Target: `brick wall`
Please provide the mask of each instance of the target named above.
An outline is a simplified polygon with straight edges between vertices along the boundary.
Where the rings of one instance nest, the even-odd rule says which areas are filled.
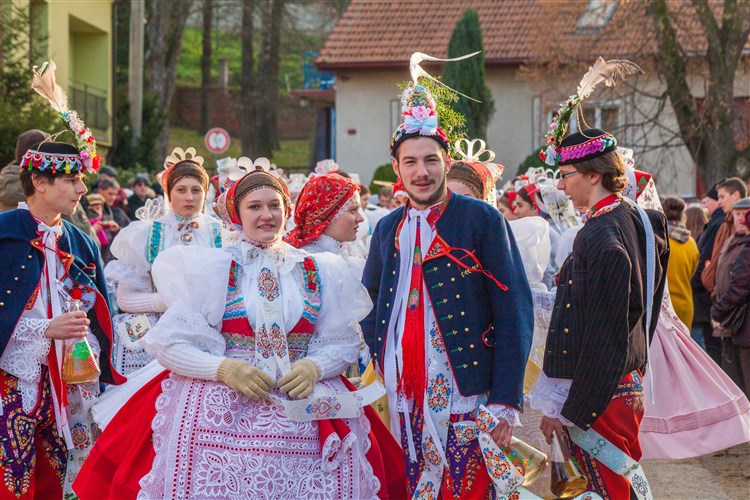
[[[316,110],[314,106],[301,107],[298,100],[289,96],[279,96],[278,125],[280,139],[309,139],[313,137],[316,119]],[[209,127],[221,127],[225,129],[234,137],[239,137],[240,129],[240,104],[238,91],[229,91],[222,89],[211,89]],[[182,127],[195,129],[200,120],[200,88],[178,87],[175,93],[171,123]]]

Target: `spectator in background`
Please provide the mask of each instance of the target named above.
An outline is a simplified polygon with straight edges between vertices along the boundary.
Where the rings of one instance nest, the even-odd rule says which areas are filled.
[[[155,197],[155,194],[149,185],[149,179],[147,174],[138,174],[134,177],[132,185],[133,193],[128,199],[126,212],[131,221],[136,220],[136,211],[145,205],[146,201]]]
[[[99,181],[98,193],[104,198],[105,203],[103,210],[104,220],[109,221],[114,221],[118,227],[111,230],[116,234],[122,228],[127,226],[131,221],[123,209],[114,206],[119,192],[121,188],[116,181],[104,180]]]
[[[518,219],[518,216],[514,213],[513,208],[513,199],[516,195],[515,191],[507,191],[498,198],[498,204],[497,202],[498,209],[505,218],[510,221]]]
[[[716,276],[715,301],[711,311],[711,317],[714,322],[715,330],[721,334],[723,347],[723,368],[727,373],[748,396],[750,392],[750,308],[748,304],[750,300],[750,198],[743,198],[734,204],[732,213],[735,233],[725,244],[721,251]],[[740,320],[737,330],[726,329],[727,321],[740,307],[744,307],[744,320]]]
[[[726,215],[723,224],[718,228],[710,261],[706,263],[706,266],[701,275],[701,280],[704,286],[709,292],[713,293],[715,286],[715,271],[718,264],[719,254],[725,242],[734,234],[735,228],[733,221],[732,210],[735,202],[747,196],[747,186],[741,178],[737,177],[733,177],[724,180],[717,184],[718,205]]]
[[[697,242],[705,227],[708,221],[707,211],[701,206],[692,205],[686,208],[684,213],[685,215],[685,225],[690,232],[693,239]]]
[[[390,211],[392,208],[393,192],[393,188],[390,186],[382,186],[379,192],[379,206],[386,209]]]
[[[21,159],[28,149],[37,144],[47,139],[49,135],[39,130],[33,129],[20,134],[17,139],[14,160],[7,164],[0,172],[0,213],[11,210],[16,209],[19,202],[25,201],[25,197],[23,191],[20,181],[20,168],[19,166]]]
[[[101,194],[95,193],[87,196],[89,221],[92,229],[99,244],[101,251],[102,259],[105,264],[114,259],[110,251],[110,246],[115,234],[119,229],[117,223],[111,220],[105,220],[104,213],[105,200]]]
[[[709,218],[697,242],[700,255],[697,269],[691,281],[694,303],[694,312],[693,327],[691,331],[692,338],[701,337],[706,351],[715,363],[721,367],[721,340],[713,336],[712,331],[710,313],[711,305],[711,297],[701,281],[701,275],[713,252],[715,237],[725,218],[725,214],[719,206],[717,187],[723,180],[711,187],[701,201],[701,205],[706,211]]]
[[[92,193],[98,193],[100,188],[100,183],[103,181],[108,181],[113,182],[118,185],[118,190],[116,198],[113,205],[118,208],[125,209],[127,202],[128,194],[119,185],[117,178],[118,174],[116,169],[113,167],[105,165],[99,169],[96,183],[92,187]]]
[[[669,291],[676,314],[690,330],[693,320],[694,305],[690,280],[697,268],[699,257],[698,247],[690,232],[683,223],[683,213],[685,209],[685,202],[679,197],[665,197],[662,202],[662,207],[667,218],[670,243],[670,256],[667,268],[667,282]]]
[[[374,204],[370,203],[371,193],[369,189],[365,184],[359,185],[360,191],[361,207],[369,223],[370,228],[370,232],[372,232],[380,219],[389,214],[390,210]]]

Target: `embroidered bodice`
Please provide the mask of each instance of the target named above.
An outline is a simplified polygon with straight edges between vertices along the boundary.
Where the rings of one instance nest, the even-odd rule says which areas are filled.
[[[174,344],[189,343],[214,356],[239,356],[249,360],[254,354],[255,333],[260,324],[257,309],[261,293],[273,294],[275,304],[280,304],[281,317],[291,357],[308,357],[319,365],[323,378],[336,376],[356,359],[359,349],[359,337],[354,327],[372,307],[368,294],[359,281],[351,275],[341,258],[327,253],[311,256],[284,243],[277,247],[264,250],[253,249],[250,244],[244,242],[220,250],[192,247],[174,247],[157,256],[153,269],[154,282],[169,308],[159,322],[144,338],[148,350],[155,353]],[[278,274],[274,280],[264,274],[263,256],[274,255]],[[201,283],[201,294],[195,293],[194,283]]]

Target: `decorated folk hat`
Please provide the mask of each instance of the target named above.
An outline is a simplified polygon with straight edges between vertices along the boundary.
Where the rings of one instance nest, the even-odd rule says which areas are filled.
[[[168,199],[173,188],[182,178],[192,178],[199,182],[203,188],[204,192],[208,190],[209,177],[203,166],[204,159],[200,156],[197,156],[194,148],[190,147],[185,150],[176,146],[170,155],[165,158],[164,165],[164,170],[156,175]]]
[[[68,109],[67,96],[61,87],[56,83],[55,76],[56,65],[53,60],[44,63],[37,72],[37,67],[33,68],[32,88],[47,100],[63,121],[65,125],[65,129],[73,135],[74,143],[68,152],[60,153],[61,147],[45,148],[40,146],[30,148],[21,159],[20,166],[31,171],[48,171],[54,174],[87,173],[96,173],[101,164],[101,158],[97,155],[95,138],[75,110]],[[59,133],[52,136],[50,142],[54,141]]]
[[[497,193],[495,184],[502,174],[504,167],[493,162],[495,155],[493,151],[486,149],[486,143],[480,139],[469,140],[464,139],[456,141],[454,149],[459,157],[452,162],[451,167],[447,175],[448,180],[459,182],[467,186],[475,195],[479,199],[485,201],[493,206],[497,207]]]
[[[299,248],[313,241],[319,237],[359,190],[355,182],[336,173],[330,173],[313,177],[306,183],[299,196],[295,209],[294,219],[296,227],[283,238],[288,243]]]
[[[212,204],[213,209],[227,227],[242,231],[242,224],[238,209],[240,201],[248,194],[258,189],[269,188],[279,192],[287,212],[289,211],[291,203],[291,197],[287,186],[278,170],[267,158],[259,158],[254,162],[246,157],[242,157],[237,160],[237,165],[248,173],[234,181],[230,180],[231,184]]]
[[[612,150],[616,147],[616,141],[612,135],[597,129],[591,129],[578,132],[567,137],[569,123],[575,113],[579,126],[585,125],[582,109],[582,102],[589,97],[597,86],[603,81],[608,88],[629,76],[643,74],[642,69],[634,63],[626,60],[613,60],[605,61],[601,56],[583,77],[578,86],[576,93],[568,98],[553,115],[549,130],[547,134],[547,147],[540,152],[540,157],[547,165],[554,166],[577,163],[593,158]]]
[[[423,136],[433,138],[445,151],[449,150],[448,138],[444,131],[438,126],[438,118],[435,101],[428,89],[412,82],[404,89],[401,99],[401,109],[404,121],[395,131],[392,137],[390,148],[391,156],[395,158],[399,146],[407,139]]]

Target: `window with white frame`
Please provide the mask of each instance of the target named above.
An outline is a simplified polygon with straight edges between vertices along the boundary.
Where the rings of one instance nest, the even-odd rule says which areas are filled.
[[[588,102],[583,105],[583,120],[585,123],[581,128],[596,128],[610,132],[617,130],[621,125],[621,100],[613,100],[611,101]],[[568,129],[568,133],[573,133],[579,131],[578,116],[578,111],[571,118]],[[549,108],[547,115],[547,124],[551,123],[552,119],[552,113],[558,109]]]

